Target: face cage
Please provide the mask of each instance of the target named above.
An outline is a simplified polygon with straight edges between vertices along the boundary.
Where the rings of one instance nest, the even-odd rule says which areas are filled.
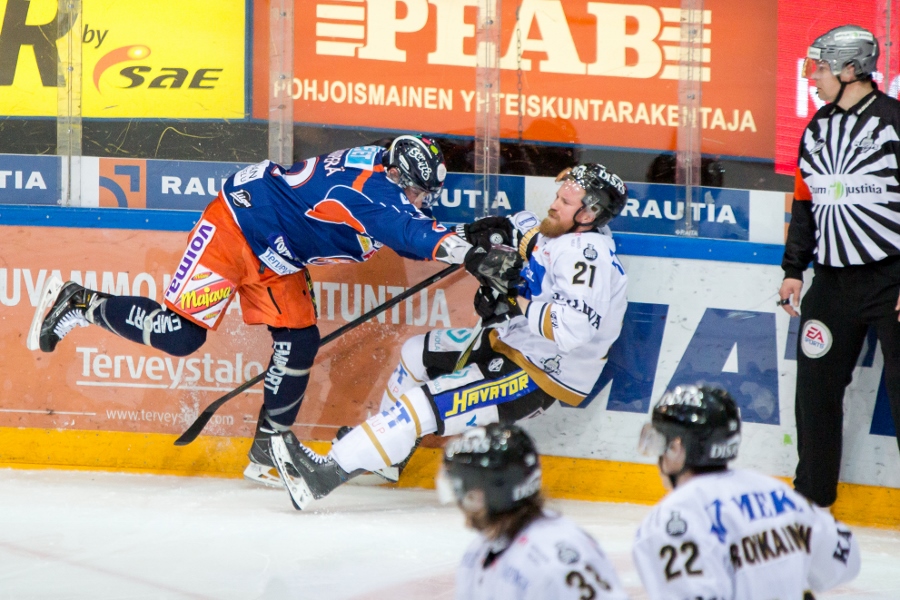
[[[400,182],[401,187],[413,189],[421,200],[421,209],[430,209],[436,204],[443,186],[436,191],[429,191],[423,188],[412,180],[408,175],[404,174],[401,169]]]
[[[664,454],[668,446],[667,437],[654,428],[652,424],[648,422],[642,428],[638,444],[638,450],[641,455],[656,458]]]
[[[424,195],[421,201],[421,208],[424,210],[429,210],[438,203],[438,199],[440,195],[440,192],[427,192],[423,191]]]

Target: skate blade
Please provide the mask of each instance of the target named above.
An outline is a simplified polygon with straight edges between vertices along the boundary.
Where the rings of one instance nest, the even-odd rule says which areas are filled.
[[[284,487],[280,477],[275,467],[269,467],[250,462],[243,472],[244,479],[274,489],[281,489]]]
[[[60,277],[52,275],[45,284],[38,301],[30,328],[26,340],[26,347],[30,350],[34,351],[40,349],[40,344],[39,339],[41,326],[48,310],[58,295],[63,283]]]
[[[377,472],[373,472],[371,473],[365,473],[355,477],[346,482],[346,485],[365,486],[383,486],[392,483],[396,483],[396,480],[388,478],[389,477]]]
[[[286,467],[289,464],[293,466],[290,455],[285,443],[281,437],[276,435],[270,439],[270,445],[271,455],[281,479],[281,481],[288,493],[294,506],[298,510],[302,510],[314,499],[310,489],[304,480],[299,477],[292,477],[288,472]]]
[[[384,481],[392,483],[398,482],[400,475],[400,469],[396,466],[390,466],[374,471],[373,474],[380,478]]]

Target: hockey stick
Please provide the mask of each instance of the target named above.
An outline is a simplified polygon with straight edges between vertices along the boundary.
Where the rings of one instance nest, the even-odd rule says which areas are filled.
[[[330,342],[379,314],[391,308],[422,290],[460,269],[461,265],[457,264],[450,266],[427,278],[409,289],[367,312],[351,322],[344,325],[320,340],[320,347]],[[265,378],[265,370],[253,378],[245,382],[230,392],[213,402],[203,410],[188,428],[174,443],[177,446],[187,445],[196,439],[218,409],[228,401],[261,381]]]
[[[478,322],[473,329],[473,333],[469,342],[461,352],[454,366],[454,372],[461,370],[465,366],[468,359],[483,330],[483,319],[479,318]]]

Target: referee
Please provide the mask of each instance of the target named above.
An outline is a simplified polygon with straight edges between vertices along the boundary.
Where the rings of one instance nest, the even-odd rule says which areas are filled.
[[[820,506],[827,507],[835,503],[841,463],[843,400],[869,326],[875,327],[884,357],[884,373],[895,429],[900,432],[900,229],[900,135],[900,102],[879,91],[872,78],[879,54],[878,42],[872,33],[858,26],[846,25],[831,30],[816,39],[809,48],[803,74],[815,83],[819,98],[826,102],[805,128],[800,146],[791,219],[782,264],[785,276],[779,292],[781,307],[794,317],[801,293],[805,268],[814,259],[814,281],[802,301],[795,404],[799,457],[794,484],[798,491]]]

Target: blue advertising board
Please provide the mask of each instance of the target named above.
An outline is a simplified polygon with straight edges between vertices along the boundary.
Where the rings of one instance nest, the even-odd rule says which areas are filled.
[[[0,203],[7,204],[57,205],[61,197],[60,188],[60,178],[61,158],[57,156],[25,155],[0,155]]]

